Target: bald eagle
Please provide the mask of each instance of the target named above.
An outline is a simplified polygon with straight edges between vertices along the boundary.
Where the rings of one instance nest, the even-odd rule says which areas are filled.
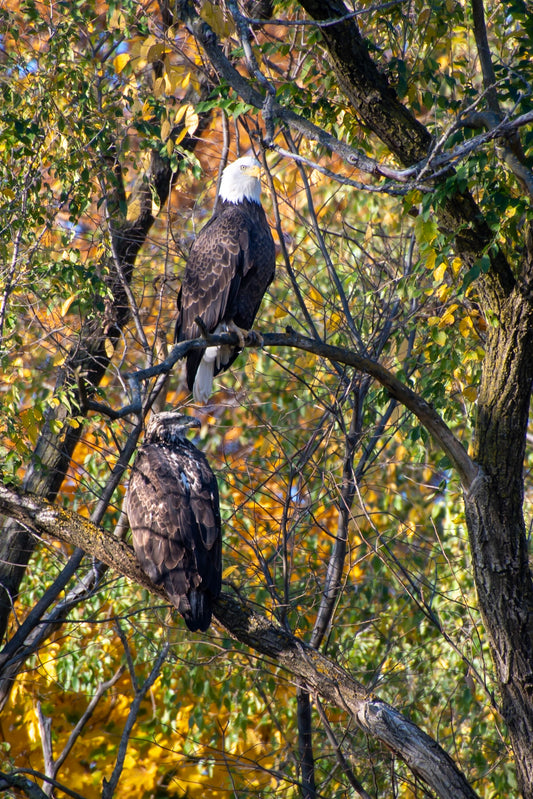
[[[243,157],[228,166],[223,171],[218,199],[213,216],[200,232],[191,249],[178,298],[178,315],[174,341],[179,342],[198,337],[201,332],[195,320],[199,315],[208,333],[235,331],[239,334],[240,346],[210,347],[188,353],[186,367],[188,386],[197,402],[207,402],[212,390],[213,376],[231,365],[244,345],[244,333],[251,329],[262,299],[274,276],[275,266],[275,246],[265,214],[260,202],[260,164],[254,157]]]
[[[132,532],[133,544],[138,561],[144,571],[154,583],[163,585],[172,603],[182,615],[189,629],[205,631],[210,626],[213,604],[221,591],[221,527],[217,481],[204,455],[184,436],[189,428],[201,426],[196,418],[174,412],[154,414],[147,427],[145,440],[134,462],[125,501],[125,507]]]

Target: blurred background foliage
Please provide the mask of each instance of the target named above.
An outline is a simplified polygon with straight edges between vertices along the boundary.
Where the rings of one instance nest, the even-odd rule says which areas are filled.
[[[296,350],[268,348],[245,352],[219,383],[208,407],[193,407],[178,363],[167,388],[166,407],[183,407],[203,420],[197,440],[219,478],[224,526],[224,586],[272,615],[306,641],[312,635],[338,526],[345,458],[351,446],[355,492],[349,512],[348,554],[332,624],[322,644],[324,651],[433,735],[454,758],[483,798],[512,796],[515,785],[506,735],[495,709],[492,668],[476,604],[458,482],[422,427],[377,385],[351,370]],[[229,141],[229,159],[259,148],[262,119],[224,82],[211,85],[209,98],[191,105],[186,93],[214,74],[183,25],[166,28],[156,3],[6,1],[0,10],[1,68],[0,191],[2,238],[0,457],[5,481],[20,481],[50,404],[72,402],[68,394],[54,393],[56,375],[87,321],[102,312],[108,290],[104,257],[111,244],[102,187],[111,155],[119,157],[131,214],[135,185],[154,148],[178,169],[167,206],[154,208],[155,222],[137,260],[131,286],[138,318],[125,329],[97,398],[117,411],[130,401],[125,373],[161,360],[161,338],[172,341],[177,291],[189,245],[212,211],[221,154]],[[113,766],[133,695],[131,669],[142,684],[165,641],[171,652],[141,706],[128,749],[118,795],[133,797],[291,797],[300,795],[295,690],[289,675],[232,641],[216,623],[206,636],[191,635],[177,617],[142,590],[109,572],[95,594],[72,611],[53,637],[26,662],[0,719],[2,767],[43,770],[42,718],[50,718],[54,753],[60,753],[94,697],[101,695],[56,778],[86,799],[97,797]],[[363,191],[269,151],[262,199],[278,245],[278,273],[256,321],[258,331],[294,330],[376,358],[433,404],[463,443],[469,444],[487,324],[476,301],[475,271],[466,274],[434,219],[447,190]],[[380,6],[364,0],[358,20],[373,57],[404,101],[435,136],[458,146],[474,133],[458,122],[482,93],[468,4],[452,0],[420,0]],[[276,88],[278,102],[379,161],[395,164],[382,144],[355,118],[324,57],[320,30],[313,25],[254,25],[252,42],[259,67]],[[92,512],[135,420],[92,413],[85,420],[72,407],[66,425],[86,425],[57,501],[85,516]],[[529,207],[515,178],[504,166],[493,143],[473,150],[450,179],[469,186],[511,263]],[[531,108],[531,20],[524,3],[486,2],[500,101],[515,115]],[[402,764],[348,723],[343,713],[327,709],[331,730],[361,783],[372,796],[427,796]],[[71,554],[66,546],[48,541],[40,544],[28,570],[12,622],[12,634]],[[317,787],[320,797],[353,796],[318,713],[313,711]],[[223,42],[226,52],[246,73],[231,14],[223,4],[202,0],[201,13]],[[358,181],[366,178],[317,144],[279,130],[276,143]],[[193,135],[201,113],[211,117],[195,149],[178,163],[181,141],[168,138],[172,125],[182,120]],[[274,4],[273,17],[293,23],[306,17],[293,0]],[[116,491],[101,524],[113,531],[119,523],[123,487]],[[522,142],[529,155],[533,137],[526,131]]]

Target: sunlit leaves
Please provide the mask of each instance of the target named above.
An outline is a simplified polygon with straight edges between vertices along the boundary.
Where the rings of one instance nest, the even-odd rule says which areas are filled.
[[[261,147],[265,117],[215,75],[183,26],[164,29],[156,9],[128,3],[25,6],[11,11],[3,52],[0,203],[7,235],[1,245],[4,292],[0,453],[6,478],[20,479],[50,408],[62,413],[50,423],[59,436],[84,427],[58,500],[88,517],[99,503],[133,425],[133,414],[114,422],[93,408],[82,415],[68,390],[51,394],[68,352],[83,346],[83,333],[108,310],[110,264],[108,193],[120,181],[103,182],[111,163],[125,181],[117,218],[136,221],[140,206],[133,198],[154,151],[175,166],[182,139],[202,135],[202,147],[173,178],[169,214],[150,187],[155,224],[135,265],[131,301],[138,315],[117,343],[108,336],[102,350],[114,360],[96,398],[116,411],[133,398],[126,373],[161,361],[172,334],[180,276],[192,238],[211,214],[224,130],[230,139],[230,157]],[[405,708],[473,774],[485,795],[507,795],[513,784],[490,702],[491,668],[480,626],[455,476],[422,425],[361,374],[306,353],[268,348],[242,352],[229,373],[218,378],[213,403],[205,409],[192,407],[178,366],[170,378],[166,407],[181,407],[202,417],[197,444],[207,453],[219,480],[224,528],[224,590],[236,593],[309,641],[342,520],[346,452],[353,445],[354,493],[347,516],[347,553],[326,650],[383,697]],[[459,438],[469,444],[469,414],[476,400],[487,324],[476,301],[477,281],[490,270],[490,248],[468,271],[437,224],[436,213],[455,191],[473,191],[497,242],[516,257],[531,210],[493,144],[470,153],[445,180],[410,191],[402,198],[359,192],[275,152],[266,152],[275,194],[262,193],[271,225],[278,209],[289,262],[282,262],[255,324],[260,332],[292,328],[377,359],[436,408]],[[172,640],[172,655],[139,713],[120,790],[125,794],[291,797],[299,793],[294,688],[271,664],[255,660],[215,625],[207,637],[193,636],[159,602],[109,572],[97,593],[85,599],[53,641],[40,650],[17,686],[9,725],[13,764],[42,763],[36,701],[54,721],[54,745],[58,751],[101,684],[126,662],[122,626],[138,680],[144,679],[163,639]],[[382,7],[364,3],[357,18],[379,67],[445,150],[460,145],[474,135],[456,116],[480,98],[480,77],[465,4],[446,0]],[[276,101],[379,160],[390,162],[390,154],[364,129],[325,62],[320,28],[254,27],[251,44],[259,66],[276,91]],[[59,777],[86,797],[101,795],[102,778],[109,777],[133,694],[126,672],[105,696]],[[530,23],[519,3],[491,6],[489,34],[500,55],[496,65],[502,102],[526,110]],[[411,795],[407,771],[347,726],[345,714],[328,710],[359,776],[380,795]],[[17,606],[18,620],[27,614],[70,553],[53,543],[38,551]],[[239,72],[256,87],[227,8],[205,1],[201,11]],[[314,731],[321,796],[342,796],[349,790],[322,729]],[[276,142],[341,174],[360,175],[315,143],[276,127]],[[120,535],[123,485],[115,489],[101,524]],[[193,96],[203,79],[211,80],[211,95],[201,104]],[[275,8],[295,22],[302,9],[289,3]],[[204,112],[212,114],[208,130],[198,125]]]

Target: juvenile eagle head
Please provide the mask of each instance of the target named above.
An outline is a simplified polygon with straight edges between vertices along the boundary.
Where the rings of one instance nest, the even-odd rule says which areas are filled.
[[[146,429],[146,443],[154,443],[160,441],[165,441],[169,443],[181,441],[185,440],[186,434],[189,429],[200,427],[201,423],[197,418],[174,411],[169,411],[152,415]]]

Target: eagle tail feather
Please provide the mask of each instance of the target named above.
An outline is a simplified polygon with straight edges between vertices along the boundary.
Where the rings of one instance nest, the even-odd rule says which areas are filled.
[[[199,630],[205,632],[210,626],[212,614],[211,601],[206,592],[191,589],[186,598],[188,602],[181,602],[179,610],[182,615],[189,630],[194,632]]]
[[[212,392],[213,380],[218,347],[215,346],[207,348],[199,364],[196,374],[193,387],[193,395],[195,402],[206,404]]]

